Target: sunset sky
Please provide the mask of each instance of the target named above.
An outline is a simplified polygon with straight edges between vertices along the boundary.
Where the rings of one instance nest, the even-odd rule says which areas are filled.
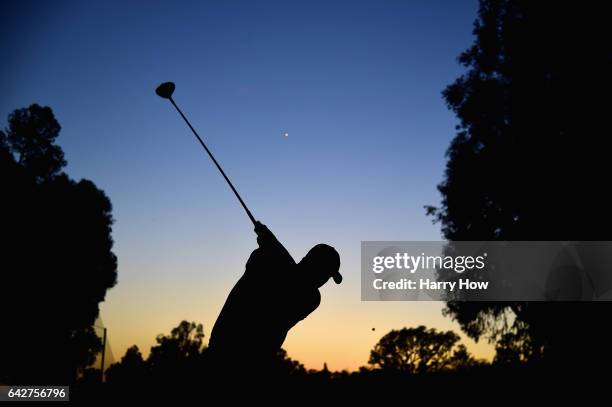
[[[70,177],[91,179],[106,192],[113,204],[115,251],[119,261],[118,284],[109,291],[100,309],[116,361],[135,343],[146,356],[157,334],[167,333],[183,319],[202,322],[207,338],[228,292],[244,270],[244,264],[256,244],[252,226],[225,183],[171,106],[153,93],[159,82],[176,81],[175,99],[210,146],[255,215],[272,230],[299,262],[311,246],[321,242],[333,245],[341,255],[343,283],[323,286],[321,307],[291,331],[283,348],[309,368],[354,369],[366,364],[371,347],[389,329],[421,325],[459,332],[459,326],[441,314],[442,302],[360,302],[360,241],[365,240],[440,240],[440,228],[425,216],[424,205],[440,203],[436,185],[442,180],[446,149],[454,134],[455,118],[446,108],[440,92],[462,72],[455,58],[472,43],[472,24],[476,16],[477,1],[443,1],[293,1],[137,2],[23,1],[4,6],[0,18],[0,46],[3,58],[0,105],[1,127],[12,110],[36,103],[52,107],[63,129],[58,140],[69,163],[66,170]],[[492,347],[464,339],[475,356],[492,357]]]

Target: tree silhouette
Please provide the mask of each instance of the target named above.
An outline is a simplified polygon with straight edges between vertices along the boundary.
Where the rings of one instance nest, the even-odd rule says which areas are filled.
[[[220,375],[219,366],[211,363],[208,357],[208,348],[203,344],[204,334],[202,325],[195,322],[182,321],[167,335],[161,334],[156,337],[157,344],[152,346],[148,358],[144,360],[138,347],[134,345],[128,349],[120,361],[109,367],[106,373],[106,381],[118,390],[129,392],[135,386],[148,386],[157,384],[180,383],[198,383],[205,381],[216,383],[223,381],[224,375]],[[286,380],[303,379],[307,376],[307,372],[303,364],[289,357],[286,351],[281,348],[276,354],[270,366],[248,365],[249,358],[244,359],[245,363],[237,365],[225,365],[221,368],[233,372],[231,380],[255,382],[259,381],[273,384],[277,380]],[[248,348],[249,343],[245,342],[246,349],[236,349],[236,353],[252,351]]]
[[[468,70],[444,91],[444,99],[459,119],[458,131],[447,152],[448,160],[444,180],[439,186],[443,201],[439,207],[427,207],[428,213],[441,223],[444,236],[450,240],[608,240],[612,229],[611,198],[601,179],[608,171],[609,152],[608,129],[609,100],[600,96],[611,94],[612,82],[609,72],[612,67],[610,25],[605,21],[603,5],[571,5],[561,2],[504,1],[481,1],[478,18],[474,27],[475,43],[458,58]],[[465,332],[475,339],[485,336],[494,341],[507,342],[512,336],[532,349],[521,353],[539,358],[543,352],[550,358],[561,361],[578,343],[593,353],[582,361],[600,359],[609,339],[599,328],[611,309],[605,304],[448,302],[445,312],[458,321]]]
[[[282,348],[277,352],[272,369],[277,376],[286,377],[297,377],[306,375],[306,370],[303,364],[296,360],[291,359],[288,355],[285,349]]]
[[[202,324],[196,324],[195,322],[181,321],[179,325],[171,330],[170,335],[158,335],[156,339],[157,345],[151,347],[150,355],[147,361],[148,368],[158,381],[169,380],[184,380],[190,376],[195,371],[199,371],[203,362],[204,353],[203,340],[204,336]]]
[[[29,108],[15,110],[9,118],[9,126],[4,136],[8,142],[9,151],[16,157],[18,164],[38,180],[49,179],[59,174],[66,163],[62,149],[54,143],[59,134],[61,127],[50,108],[33,104]]]
[[[495,346],[496,354],[493,363],[498,364],[516,364],[530,362],[538,362],[543,356],[543,347],[534,343],[527,329],[523,329],[516,331],[511,331],[501,334]]]
[[[369,363],[385,370],[409,373],[428,373],[466,366],[472,363],[473,359],[468,353],[465,346],[458,344],[460,337],[452,331],[440,332],[433,328],[427,329],[424,325],[414,328],[403,328],[399,330],[392,330],[380,339],[370,354]]]
[[[98,303],[103,301],[107,290],[116,283],[117,262],[112,250],[111,226],[112,222],[111,203],[104,193],[89,180],[73,181],[61,170],[66,163],[61,148],[54,143],[61,129],[50,108],[35,105],[17,110],[10,115],[8,128],[0,134],[0,180],[2,187],[1,213],[2,219],[0,232],[5,246],[0,261],[2,280],[0,287],[0,308],[11,317],[10,329],[5,329],[0,337],[0,383],[69,383],[74,380],[78,371],[93,362],[102,343],[91,328],[99,312]]]
[[[106,379],[109,382],[113,383],[130,384],[139,383],[145,379],[146,367],[145,362],[139,349],[135,344],[129,348],[119,362],[111,365],[105,373]]]

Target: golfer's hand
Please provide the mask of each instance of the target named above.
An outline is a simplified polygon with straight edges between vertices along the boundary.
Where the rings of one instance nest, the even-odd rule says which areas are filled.
[[[257,241],[258,245],[262,248],[266,246],[270,246],[278,243],[278,241],[271,231],[265,225],[258,221],[257,221],[254,229],[257,236]]]
[[[254,229],[257,235],[257,242],[261,250],[271,254],[280,262],[295,265],[295,262],[289,253],[269,229],[265,225],[258,221],[257,221]]]

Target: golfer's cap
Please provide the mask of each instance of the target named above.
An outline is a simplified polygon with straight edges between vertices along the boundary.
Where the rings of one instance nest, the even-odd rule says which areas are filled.
[[[342,276],[339,272],[340,264],[340,257],[337,251],[331,246],[324,244],[318,244],[310,250],[309,255],[316,257],[318,261],[320,261],[325,264],[329,271],[329,274],[333,279],[336,284],[340,284],[342,280]]]

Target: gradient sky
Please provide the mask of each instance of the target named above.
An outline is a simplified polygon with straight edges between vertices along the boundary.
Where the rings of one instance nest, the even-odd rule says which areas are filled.
[[[153,94],[158,83],[169,80],[177,82],[175,98],[217,156],[256,217],[269,226],[297,260],[319,241],[331,244],[341,253],[343,282],[339,287],[330,282],[323,288],[321,308],[291,331],[283,347],[309,368],[353,369],[366,364],[370,349],[387,330],[420,324],[459,332],[459,326],[441,315],[442,303],[360,302],[360,240],[439,240],[439,225],[432,225],[422,206],[440,202],[436,186],[442,180],[446,149],[454,133],[455,118],[445,107],[440,91],[463,71],[455,59],[472,41],[472,26],[478,2],[472,1],[406,1],[158,2],[12,1],[0,5],[0,47],[2,54],[0,117],[34,102],[52,107],[63,128],[58,142],[65,152],[71,177],[92,179],[113,202],[115,251],[119,259],[119,279],[100,308],[116,360],[134,343],[146,354],[158,333],[167,333],[183,319],[203,322],[207,337],[228,293],[256,244],[252,226],[221,177],[170,105]],[[490,345],[465,341],[477,356],[491,357]]]

